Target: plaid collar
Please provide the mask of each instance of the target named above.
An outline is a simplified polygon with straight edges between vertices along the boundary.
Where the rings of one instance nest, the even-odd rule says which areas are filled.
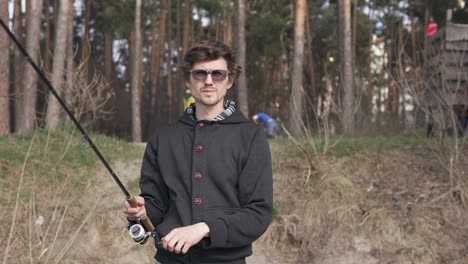
[[[224,103],[224,109],[226,109],[212,120],[210,121],[221,121],[227,118],[233,114],[237,109],[235,102],[232,100],[225,100]],[[193,121],[197,121],[196,114],[196,110],[195,103],[192,103],[185,111],[188,115]]]

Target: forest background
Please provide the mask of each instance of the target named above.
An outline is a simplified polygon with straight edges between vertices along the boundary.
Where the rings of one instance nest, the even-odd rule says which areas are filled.
[[[413,131],[424,126],[427,114],[419,91],[424,78],[423,70],[430,45],[426,30],[430,23],[436,23],[441,29],[446,23],[446,11],[454,8],[453,22],[464,23],[468,18],[462,8],[466,4],[460,0],[368,1],[287,1],[283,0],[257,1],[168,0],[124,1],[55,1],[47,0],[21,1],[1,0],[1,16],[50,80],[52,84],[81,122],[95,130],[139,142],[148,138],[153,130],[177,118],[182,112],[184,86],[179,67],[182,56],[192,42],[204,39],[216,39],[231,45],[238,51],[244,73],[230,96],[238,102],[240,108],[248,117],[261,110],[279,119],[291,133],[303,134],[305,129],[319,131],[325,122],[328,132],[352,135],[373,135]],[[0,32],[0,43],[2,50],[0,92],[0,133],[20,132],[43,126],[53,128],[67,119],[56,101],[4,32]]]

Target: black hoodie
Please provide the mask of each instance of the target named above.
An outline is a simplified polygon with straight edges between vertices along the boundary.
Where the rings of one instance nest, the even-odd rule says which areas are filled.
[[[163,264],[170,263],[245,263],[245,257],[252,255],[252,243],[263,234],[271,221],[272,213],[272,181],[271,156],[266,136],[257,126],[248,121],[240,111],[235,111],[232,115],[221,121],[195,121],[186,113],[176,122],[155,132],[146,148],[141,173],[141,194],[145,199],[146,210],[160,237],[167,235],[172,229],[205,221],[209,227],[211,235],[192,247],[187,254],[177,254],[162,250],[157,251],[156,259]]]

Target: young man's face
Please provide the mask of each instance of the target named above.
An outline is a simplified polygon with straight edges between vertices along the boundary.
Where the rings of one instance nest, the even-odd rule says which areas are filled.
[[[190,80],[185,84],[191,91],[192,95],[195,99],[197,108],[201,107],[210,108],[219,108],[220,111],[223,111],[223,101],[226,94],[233,84],[229,77],[227,63],[225,59],[221,57],[215,60],[198,62],[193,65],[190,76]]]

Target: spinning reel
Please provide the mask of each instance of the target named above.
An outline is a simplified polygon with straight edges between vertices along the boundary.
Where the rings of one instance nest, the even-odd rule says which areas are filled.
[[[162,243],[158,235],[155,230],[151,231],[146,231],[142,223],[140,218],[138,218],[134,221],[130,221],[127,225],[127,228],[130,236],[136,243],[141,244],[145,244],[147,241],[149,237],[153,237],[155,240],[157,249],[162,249]]]

